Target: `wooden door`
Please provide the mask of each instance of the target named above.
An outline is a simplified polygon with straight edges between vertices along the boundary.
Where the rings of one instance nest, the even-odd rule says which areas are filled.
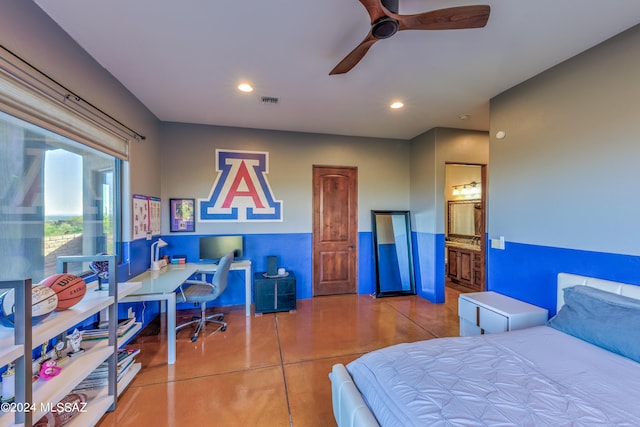
[[[351,293],[357,293],[356,277],[357,273],[357,167],[337,167],[313,166],[313,225],[312,248],[313,280],[313,296]]]

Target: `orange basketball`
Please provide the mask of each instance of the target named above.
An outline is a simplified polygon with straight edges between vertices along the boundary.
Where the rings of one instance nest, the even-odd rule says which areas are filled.
[[[48,287],[56,293],[58,297],[57,311],[68,309],[78,303],[84,296],[86,292],[86,283],[82,278],[72,274],[63,273],[61,274],[55,274],[44,279],[40,284]]]

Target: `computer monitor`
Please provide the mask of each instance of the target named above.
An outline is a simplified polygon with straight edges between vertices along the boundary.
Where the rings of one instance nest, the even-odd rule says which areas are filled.
[[[243,255],[243,241],[242,236],[208,236],[204,237],[200,237],[199,244],[199,257],[201,261],[216,261],[220,259],[230,252],[234,251],[234,258],[241,258]]]

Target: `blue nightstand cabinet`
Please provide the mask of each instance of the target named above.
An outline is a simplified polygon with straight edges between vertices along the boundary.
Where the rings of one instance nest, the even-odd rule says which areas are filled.
[[[287,276],[279,277],[265,277],[263,273],[254,273],[254,287],[255,309],[256,314],[296,310],[296,279],[293,273],[289,272]]]

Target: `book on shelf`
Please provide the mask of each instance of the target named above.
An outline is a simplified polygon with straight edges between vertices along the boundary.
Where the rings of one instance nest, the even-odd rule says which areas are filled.
[[[108,362],[105,362],[98,366],[98,367],[76,386],[74,390],[83,390],[104,387],[108,384]],[[118,349],[117,376],[117,381],[120,382],[135,362],[135,356],[141,351],[138,349]]]
[[[136,348],[137,349],[119,349],[117,359],[117,369],[120,370],[127,366],[134,361],[135,356],[140,353],[140,350]],[[105,376],[108,369],[108,363],[104,362],[97,367],[89,376],[94,376],[100,373],[104,372]]]
[[[108,338],[108,328],[95,328],[93,329],[87,329],[82,331],[82,340],[89,340],[104,339]],[[117,333],[118,337],[122,337],[135,325],[136,321],[135,317],[131,317],[133,318],[122,319],[118,321]]]
[[[119,349],[118,352],[118,363],[117,361],[118,366],[120,366],[124,364],[133,359],[136,355],[140,353],[140,349],[136,348],[134,349]]]

